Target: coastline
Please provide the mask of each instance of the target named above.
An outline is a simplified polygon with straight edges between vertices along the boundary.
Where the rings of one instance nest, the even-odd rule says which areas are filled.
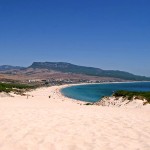
[[[64,85],[64,87],[60,88],[60,91],[59,91],[62,95],[63,96],[71,99],[72,100],[78,101],[86,103],[93,103],[93,104],[98,102],[103,99],[101,97],[98,101],[92,102],[88,101],[80,100],[80,98],[73,98],[66,95],[68,94],[64,95],[66,94],[62,92],[63,89],[76,86],[82,86],[86,85],[84,86],[89,85],[96,85],[111,84],[121,84],[136,83],[143,83],[147,82],[148,84],[148,81],[135,81],[131,82],[110,82],[96,83],[88,83],[76,84],[72,84]],[[109,98],[114,99],[112,96],[112,95],[108,96],[103,96],[106,97],[111,97]]]
[[[0,97],[0,143],[0,149],[3,150],[28,150],[26,149],[35,150],[35,149],[42,150],[50,150],[48,149],[57,150],[63,149],[68,150],[76,150],[80,149],[97,150],[101,149],[106,150],[110,150],[114,149],[119,150],[127,150],[125,149],[133,150],[140,149],[145,150],[149,150],[150,145],[149,141],[150,135],[150,119],[149,115],[150,111],[150,107],[143,107],[139,109],[135,108],[117,108],[97,106],[94,105],[90,106],[84,105],[84,103],[69,98],[62,95],[60,91],[63,88],[72,85],[65,85],[61,86],[56,86],[44,88],[40,88],[30,92],[26,92],[29,96],[12,95],[15,97]]]

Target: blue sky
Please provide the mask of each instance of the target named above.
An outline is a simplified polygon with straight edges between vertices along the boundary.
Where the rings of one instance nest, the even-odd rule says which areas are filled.
[[[150,67],[149,69],[150,59],[150,4],[150,0],[52,0],[0,0],[0,65],[7,64],[13,65],[28,66],[34,61],[63,61],[86,66],[92,66],[107,69],[122,70],[137,74],[150,76]]]

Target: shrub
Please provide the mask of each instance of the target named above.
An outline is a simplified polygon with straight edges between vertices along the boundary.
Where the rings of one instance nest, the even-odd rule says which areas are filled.
[[[129,91],[119,90],[121,91],[117,91],[112,95],[116,97],[121,97],[119,96],[124,97],[125,97],[129,99],[130,100],[134,99],[132,98],[134,97],[138,98],[142,100],[145,99],[150,103],[150,92],[137,92]]]

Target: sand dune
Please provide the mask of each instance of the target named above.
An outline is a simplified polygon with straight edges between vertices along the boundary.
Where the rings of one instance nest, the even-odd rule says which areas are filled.
[[[38,89],[29,93],[30,97],[25,96],[5,97],[0,97],[0,150],[150,150],[150,143],[149,141],[150,137],[150,107],[148,106],[140,108],[117,108],[97,106],[91,106],[83,105],[83,102],[74,101],[61,95],[59,89],[63,87],[54,86],[56,87],[44,88]],[[51,95],[51,98],[48,97]]]

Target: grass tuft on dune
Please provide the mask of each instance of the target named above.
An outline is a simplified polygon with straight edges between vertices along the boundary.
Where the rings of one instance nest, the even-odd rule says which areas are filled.
[[[12,91],[15,91],[13,92],[20,90],[24,90],[36,88],[33,86],[22,84],[8,83],[0,83],[0,92],[4,92],[8,93]]]
[[[118,97],[122,96],[120,97],[126,97],[130,100],[134,99],[133,98],[141,99],[145,99],[149,102],[147,103],[150,103],[150,92],[137,92],[129,91],[119,90],[121,91],[116,91],[113,95],[113,96]]]

